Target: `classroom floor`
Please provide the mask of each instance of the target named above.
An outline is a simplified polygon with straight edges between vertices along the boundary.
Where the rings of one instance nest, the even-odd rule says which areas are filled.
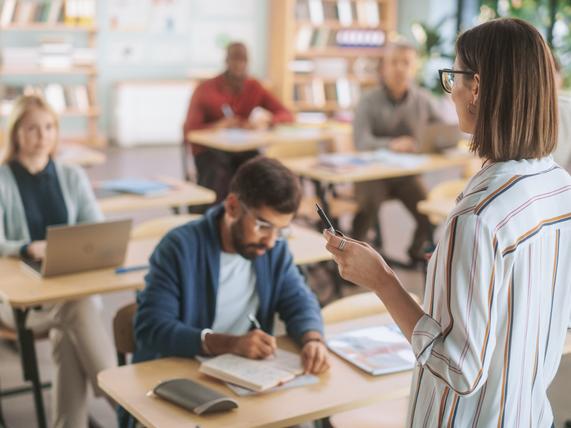
[[[128,176],[149,178],[162,175],[182,177],[182,166],[179,147],[148,147],[129,149],[112,148],[108,150],[108,161],[103,165],[87,169],[91,180],[98,180]],[[398,202],[391,201],[385,204],[381,212],[381,221],[383,225],[383,238],[388,256],[405,260],[406,246],[412,234],[413,220]],[[571,409],[569,379],[571,379],[571,357],[567,356],[563,360],[558,374],[550,392],[552,403],[557,419],[557,427],[563,427],[563,421],[571,418]],[[32,427],[36,426],[31,393],[19,396],[2,398],[1,405],[8,428]],[[0,342],[0,386],[5,389],[22,385],[20,361],[17,352],[5,344]],[[117,309],[135,299],[130,291],[102,296],[105,323],[111,336],[111,320]],[[101,427],[116,427],[115,415],[105,400],[92,398],[90,404],[90,414]],[[50,347],[47,341],[37,343],[38,357],[42,379],[49,380],[51,375]],[[422,295],[423,289],[423,278],[421,272],[397,271],[406,287],[412,292]],[[167,208],[132,214],[136,223],[154,217],[170,214]],[[457,177],[458,171],[435,173],[424,178],[429,187],[442,180]],[[327,294],[327,276],[317,274],[309,280],[318,290],[318,294]],[[363,291],[356,287],[344,286],[343,294],[349,294]],[[50,417],[50,392],[44,391],[46,410]]]

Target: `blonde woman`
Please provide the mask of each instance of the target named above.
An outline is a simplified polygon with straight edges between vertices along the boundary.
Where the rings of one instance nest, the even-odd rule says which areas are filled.
[[[325,232],[327,247],[333,254],[343,277],[375,291],[412,345],[418,361],[411,389],[408,427],[513,427],[517,426],[550,427],[555,419],[546,392],[559,367],[571,310],[571,177],[551,157],[557,141],[557,105],[552,56],[544,40],[533,26],[519,19],[498,19],[477,26],[460,35],[456,44],[456,59],[453,68],[440,71],[443,89],[452,94],[461,130],[472,134],[472,150],[487,162],[468,183],[446,223],[444,234],[429,263],[423,307],[419,306],[406,292],[399,279],[378,253],[367,244]]]
[[[100,221],[102,217],[86,174],[78,167],[61,164],[52,158],[58,146],[59,128],[57,115],[43,99],[36,96],[25,96],[17,100],[8,121],[6,146],[0,169],[0,257],[29,257],[41,260],[45,254],[46,227],[53,225]],[[60,428],[87,427],[87,387],[90,382],[96,394],[100,393],[95,379],[98,372],[114,365],[113,346],[103,327],[99,314],[92,300],[88,298],[47,306],[30,312],[27,321],[27,326],[35,332],[49,331],[54,368],[52,398],[53,408],[53,426]],[[4,324],[13,327],[15,323],[10,305],[0,304],[0,321]]]

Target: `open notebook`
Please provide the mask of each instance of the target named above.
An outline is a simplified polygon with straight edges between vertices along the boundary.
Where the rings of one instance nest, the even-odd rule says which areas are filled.
[[[254,360],[232,354],[224,354],[207,360],[203,360],[199,370],[200,372],[230,383],[246,388],[253,391],[263,391],[274,387],[292,380],[303,373],[303,369],[300,356],[296,354],[281,349],[277,349],[275,356],[264,360]]]
[[[328,338],[327,343],[328,347],[335,353],[365,371],[373,375],[379,375],[412,369],[416,361],[415,356],[409,343],[395,324],[379,326],[361,329],[344,333]]]

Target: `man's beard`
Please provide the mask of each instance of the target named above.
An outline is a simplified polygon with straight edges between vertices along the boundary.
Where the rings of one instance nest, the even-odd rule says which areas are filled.
[[[243,223],[243,217],[230,226],[230,233],[234,248],[238,254],[245,258],[249,260],[254,260],[258,256],[257,251],[261,249],[266,250],[269,248],[264,244],[259,244],[251,243],[249,244],[244,242]]]

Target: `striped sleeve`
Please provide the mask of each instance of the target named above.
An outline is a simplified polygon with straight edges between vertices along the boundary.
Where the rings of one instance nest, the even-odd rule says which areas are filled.
[[[432,316],[426,314],[417,323],[412,335],[412,346],[419,363],[444,382],[459,395],[469,395],[475,392],[485,381],[495,345],[495,333],[497,300],[496,279],[497,261],[491,234],[479,216],[469,214],[451,219],[439,245],[435,268],[436,294],[432,296],[432,306],[440,308],[440,312]]]

